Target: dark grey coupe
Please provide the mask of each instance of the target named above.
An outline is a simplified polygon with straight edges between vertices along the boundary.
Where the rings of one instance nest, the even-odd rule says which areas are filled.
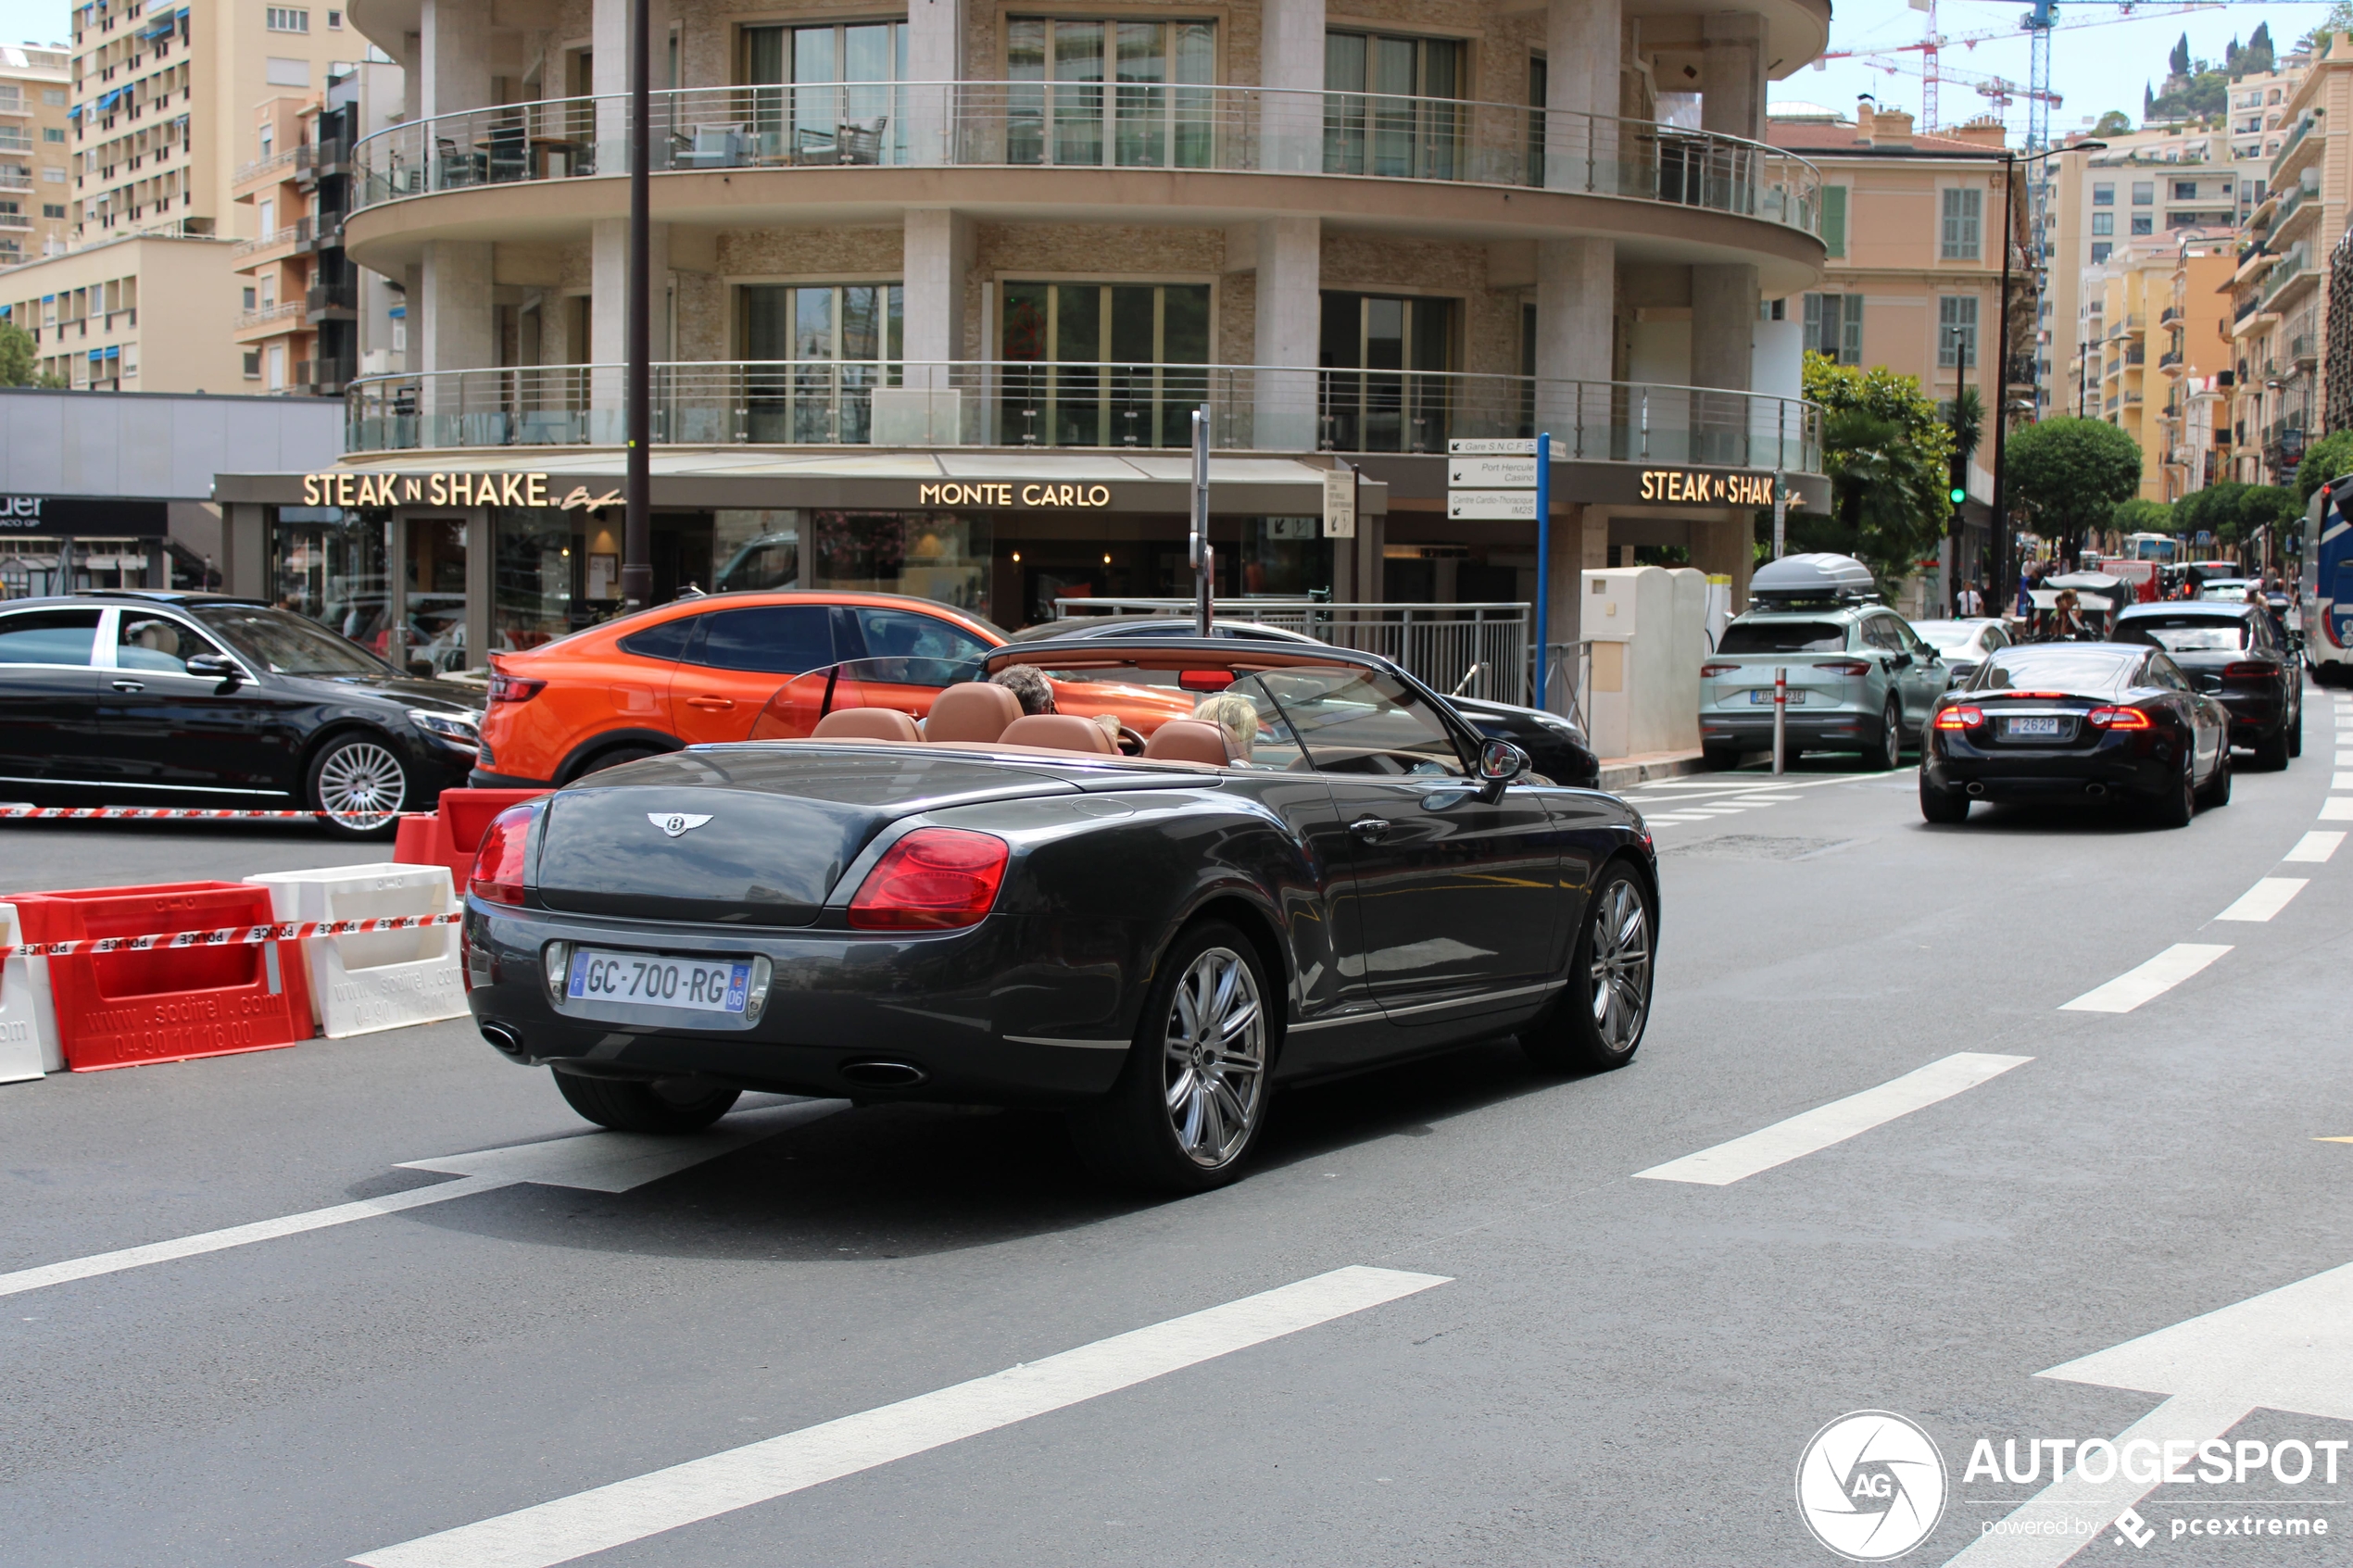
[[[1478,736],[1434,695],[1382,659],[1344,650],[1172,638],[1045,642],[999,649],[932,700],[923,727],[895,707],[834,709],[807,738],[700,746],[606,771],[505,815],[484,838],[463,928],[472,1008],[485,1037],[513,1061],[551,1066],[565,1098],[587,1119],[616,1129],[682,1132],[711,1123],[747,1088],[824,1096],[1063,1107],[1089,1160],[1122,1179],[1192,1191],[1233,1179],[1263,1128],[1270,1089],[1514,1032],[1537,1063],[1558,1072],[1617,1067],[1634,1055],[1650,1012],[1659,899],[1653,847],[1637,813],[1609,795],[1540,783],[1510,744]],[[1041,669],[1070,711],[1027,715],[988,674],[1015,662]]]

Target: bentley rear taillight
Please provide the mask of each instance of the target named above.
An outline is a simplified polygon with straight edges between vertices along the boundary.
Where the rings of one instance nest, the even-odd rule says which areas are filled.
[[[528,804],[513,807],[498,815],[483,834],[468,884],[472,894],[488,902],[519,907],[525,901],[524,878],[529,834],[538,808]]]
[[[1011,853],[1007,842],[991,834],[947,828],[921,828],[908,834],[892,846],[864,881],[848,909],[849,925],[859,930],[916,932],[953,929],[975,924],[990,912]]]

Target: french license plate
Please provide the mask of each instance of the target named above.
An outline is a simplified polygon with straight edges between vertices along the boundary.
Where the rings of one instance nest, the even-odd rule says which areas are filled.
[[[1750,696],[1753,705],[1772,705],[1774,697],[1773,690],[1769,688],[1751,690]],[[1788,705],[1793,706],[1804,705],[1806,693],[1799,689],[1790,689],[1787,694]]]
[[[747,960],[698,959],[585,948],[573,954],[565,994],[572,1000],[644,1005],[739,1015],[745,1011],[750,963]]]
[[[2005,719],[2005,735],[2012,737],[2045,736],[2056,737],[2062,733],[2063,721],[2057,716],[2025,716]]]

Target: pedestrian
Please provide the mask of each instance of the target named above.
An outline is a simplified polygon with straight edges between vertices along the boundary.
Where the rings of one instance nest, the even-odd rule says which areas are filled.
[[[1956,609],[1958,616],[1963,619],[1982,618],[1984,613],[1984,599],[1974,583],[1965,582],[1957,599]]]
[[[2049,621],[2049,641],[2078,641],[2090,640],[2088,630],[2080,612],[2080,599],[2073,589],[2060,591]]]

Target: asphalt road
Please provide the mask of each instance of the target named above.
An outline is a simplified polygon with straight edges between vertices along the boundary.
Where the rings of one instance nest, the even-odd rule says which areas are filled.
[[[2353,858],[2282,863],[2321,820],[2332,783],[2329,694],[2313,692],[2308,754],[2284,774],[2242,771],[2234,802],[2171,833],[2081,811],[1981,808],[1963,828],[1924,826],[1908,771],[1879,777],[1833,762],[1642,787],[1663,851],[1664,927],[1655,1018],[1637,1062],[1607,1076],[1545,1081],[1505,1042],[1285,1098],[1254,1174],[1217,1195],[1145,1202],[1096,1185],[1047,1117],[751,1099],[670,1174],[612,1171],[542,1074],[504,1065],[461,1023],[0,1088],[0,1565],[258,1568],[343,1562],[632,1564],[1827,1564],[1793,1486],[1808,1438],[1850,1411],[1885,1410],[1919,1424],[1947,1468],[1941,1522],[1906,1562],[2021,1564],[2148,1556],[2192,1563],[2353,1562],[2353,1449],[2330,1450],[2337,1479],[2190,1481],[2072,1503],[2033,1481],[1963,1474],[1975,1446],[2145,1434],[2273,1445],[2353,1440],[2353,1284],[2245,1304],[2353,1261],[2352,1144],[2340,1041]],[[0,886],[22,888],[218,876],[374,857],[292,831],[0,825]],[[6,1273],[468,1181],[461,1197],[60,1284]],[[2179,945],[2229,948],[2130,1012],[2064,1008]],[[2162,1343],[2161,1367],[2067,1381],[2035,1374],[2225,1309]],[[2269,920],[2216,920],[2264,878],[2304,881]],[[564,1499],[790,1433],[802,1437],[578,1502]],[[1712,1149],[1721,1185],[1637,1174]],[[422,1160],[558,1139],[507,1163]],[[2072,1537],[2021,1536],[2015,1521],[2080,1517]],[[2150,1532],[2137,1549],[2106,1523],[2128,1501]],[[547,1503],[522,1525],[414,1542]],[[2327,1519],[2327,1537],[2264,1533],[2286,1518]],[[900,1406],[1028,1363],[1008,1380]]]

